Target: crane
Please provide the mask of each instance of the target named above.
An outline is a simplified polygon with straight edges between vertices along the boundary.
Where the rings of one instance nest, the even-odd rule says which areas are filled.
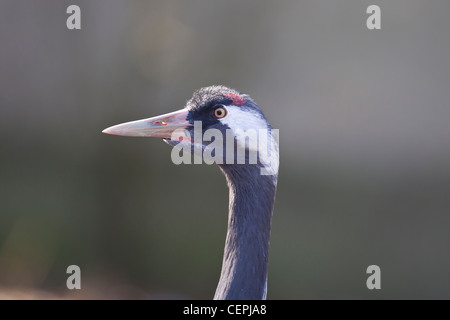
[[[214,299],[221,300],[237,300],[244,299],[257,300],[266,299],[271,224],[278,178],[278,141],[270,124],[258,105],[248,95],[227,87],[214,85],[197,90],[183,109],[156,117],[123,123],[103,130],[106,134],[126,136],[155,137],[161,138],[174,148],[187,147],[190,151],[199,155],[204,155],[213,139],[194,139],[196,124],[201,124],[202,134],[212,129],[226,137],[227,131],[231,133],[232,140],[224,139],[223,148],[207,154],[213,157],[226,178],[229,190],[229,204],[228,225],[221,272]],[[260,147],[255,148],[247,134],[251,129],[269,133],[270,152],[262,152]],[[252,151],[257,153],[256,161],[250,155]],[[244,151],[243,160],[239,158],[239,151]],[[218,156],[218,151],[223,151],[222,156]],[[257,136],[259,144],[261,136]]]

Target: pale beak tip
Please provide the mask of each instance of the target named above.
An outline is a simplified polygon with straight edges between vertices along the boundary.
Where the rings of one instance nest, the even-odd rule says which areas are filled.
[[[111,129],[111,127],[107,128],[103,130],[102,129],[102,133],[107,134],[112,134]]]

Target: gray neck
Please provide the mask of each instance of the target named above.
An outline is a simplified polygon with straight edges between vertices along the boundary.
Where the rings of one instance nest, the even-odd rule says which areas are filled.
[[[226,176],[229,188],[229,206],[228,229],[226,239],[221,275],[214,299],[218,300],[227,299],[248,299],[253,300],[266,299],[269,246],[272,213],[275,198],[277,175],[265,176],[260,174],[260,167],[256,165],[221,165],[220,167]]]

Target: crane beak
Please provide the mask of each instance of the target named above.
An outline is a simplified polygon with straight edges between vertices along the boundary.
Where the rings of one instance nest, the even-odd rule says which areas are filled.
[[[155,117],[119,124],[105,129],[101,132],[108,134],[124,136],[145,137],[156,137],[170,139],[174,131],[178,129],[182,130],[193,125],[186,119],[190,111],[186,109],[181,109],[181,110],[158,116]]]

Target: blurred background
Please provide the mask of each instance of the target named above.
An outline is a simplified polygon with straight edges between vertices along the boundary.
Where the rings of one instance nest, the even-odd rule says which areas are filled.
[[[450,298],[450,21],[450,2],[446,0],[308,1],[174,1],[144,0],[50,1],[0,0],[0,298],[53,298],[212,299],[219,277],[226,231],[228,195],[225,179],[215,165],[174,165],[170,159],[170,147],[158,140],[106,136],[100,130],[114,124],[156,115],[180,109],[197,88],[220,83],[252,95],[280,134],[281,164],[272,232],[268,290],[268,299],[391,299]],[[66,267],[73,264],[81,266],[82,290],[69,291],[66,287]],[[373,3],[381,6],[381,30],[366,29],[366,8]],[[366,268],[373,263],[381,267],[381,290],[366,289]],[[66,29],[67,7],[73,3],[81,7],[81,30]]]

